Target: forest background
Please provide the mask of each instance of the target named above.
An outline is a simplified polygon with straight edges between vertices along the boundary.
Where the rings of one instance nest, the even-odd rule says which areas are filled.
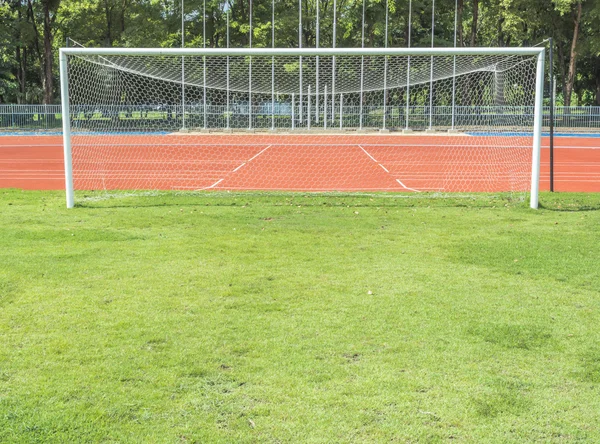
[[[181,47],[181,0],[0,0],[0,103],[57,103],[60,96],[58,77],[58,50],[70,38],[88,47],[116,46],[123,47]],[[409,4],[411,8],[410,47],[427,47],[431,45],[431,19],[434,3],[430,0],[328,0],[255,0],[184,0],[185,47],[226,47],[227,11],[230,15],[230,47],[248,47],[252,31],[252,47],[271,47],[272,5],[275,9],[275,47],[299,47],[299,6],[302,10],[301,38],[303,47],[315,47],[317,1],[320,14],[319,34],[321,47],[331,47],[333,43],[334,4],[336,11],[336,47],[360,47],[364,5],[365,47],[380,47],[385,45],[385,24],[386,6],[389,17],[388,47],[407,47],[409,39]],[[435,5],[434,46],[453,47],[456,21],[456,45],[460,47],[489,46],[533,46],[552,36],[554,49],[554,73],[557,84],[557,105],[600,105],[600,0],[436,0]],[[206,42],[203,41],[203,14],[205,10]],[[252,9],[252,28],[249,20]]]

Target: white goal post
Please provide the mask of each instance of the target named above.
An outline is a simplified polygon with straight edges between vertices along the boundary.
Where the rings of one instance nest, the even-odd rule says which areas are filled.
[[[409,132],[413,129],[429,132],[435,127],[449,133],[462,132],[453,142],[440,142],[446,151],[455,145],[458,152],[474,145],[474,140],[484,141],[491,153],[479,163],[488,165],[522,142],[513,141],[519,132],[531,133],[528,177],[531,208],[538,208],[544,74],[544,47],[520,48],[216,48],[61,48],[59,58],[67,208],[75,205],[74,189],[217,189],[228,181],[216,174],[214,182],[194,182],[191,170],[177,177],[181,186],[167,180],[165,171],[160,172],[160,182],[126,176],[140,168],[130,166],[101,177],[100,169],[107,171],[115,164],[134,157],[122,153],[119,162],[107,155],[97,161],[92,161],[93,153],[108,146],[125,146],[114,134],[137,133],[136,152],[152,143],[138,141],[146,134],[173,134],[243,131],[261,131],[265,134],[282,133],[273,144],[263,137],[265,148],[277,144],[300,145],[298,135],[285,142],[285,134],[315,135],[311,143],[316,144],[328,134],[337,130],[346,137],[369,130]],[[446,177],[421,190],[497,190],[496,186],[472,185],[486,180],[486,169],[475,173],[467,168],[468,158],[462,164],[448,154],[435,158],[438,163],[453,163],[462,176],[453,183]],[[501,172],[505,177],[515,170],[521,181],[525,175],[520,158]],[[276,184],[247,179],[248,189],[278,189]],[[154,165],[168,161],[167,154],[157,150],[147,152]],[[389,174],[389,167],[369,150],[355,143],[373,161]],[[389,164],[416,163],[414,149],[409,156],[394,158]],[[207,137],[188,135],[189,145],[208,146]],[[348,187],[331,179],[332,190],[361,189],[361,182]],[[329,189],[322,182],[310,188],[298,181],[295,190]],[[231,147],[239,142],[222,139],[221,147]],[[231,189],[244,189],[244,182],[232,181]],[[468,116],[455,127],[461,108]],[[416,174],[426,174],[413,165],[405,171]],[[245,165],[256,157],[252,152],[241,165]],[[73,146],[82,152],[74,162]],[[406,190],[415,190],[396,178]],[[187,143],[179,135],[176,144]],[[327,154],[325,164],[334,158]],[[138,84],[131,88],[134,76]],[[219,163],[230,160],[218,157]],[[518,117],[512,110],[520,108]],[[186,151],[187,163],[192,155]],[[72,141],[81,138],[79,145]]]

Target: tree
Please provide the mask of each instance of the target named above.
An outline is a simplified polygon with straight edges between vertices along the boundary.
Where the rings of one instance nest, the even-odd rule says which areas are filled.
[[[64,45],[65,37],[70,37],[86,46],[177,47],[181,44],[181,0],[0,0],[0,101],[21,103],[41,101],[52,104],[57,91],[55,87],[58,70],[56,59],[58,48]],[[458,19],[457,46],[531,46],[552,35],[555,42],[555,70],[565,104],[570,102],[573,95],[584,98],[592,97],[600,105],[598,66],[600,51],[600,0],[435,0],[435,46],[450,46],[454,44],[454,12],[456,7]],[[185,42],[187,47],[225,47],[227,35],[225,5],[230,4],[230,43],[232,47],[248,46],[250,0],[185,0],[186,30]],[[376,47],[385,45],[385,20],[387,3],[389,12],[388,45],[400,47],[408,44],[408,0],[365,0],[365,47]],[[330,47],[333,43],[333,22],[334,0],[302,0],[302,41],[304,47],[314,47],[316,43],[316,11],[318,3],[320,12],[320,47]],[[357,47],[361,45],[363,0],[335,0],[337,23],[336,46],[341,47]],[[282,47],[298,47],[298,0],[275,0],[275,23],[276,45]],[[412,0],[411,46],[426,47],[431,44],[431,22],[432,0]],[[273,0],[252,0],[253,47],[271,47],[271,9]],[[203,39],[203,24],[206,19],[206,43]],[[206,2],[206,17],[202,16]]]
[[[27,15],[33,27],[35,35],[34,44],[34,48],[39,60],[40,70],[40,75],[43,92],[43,103],[48,104],[52,104],[54,100],[54,80],[53,76],[54,66],[53,48],[54,36],[54,28],[57,16],[56,12],[60,4],[60,0],[27,0]],[[41,26],[42,32],[39,31]]]

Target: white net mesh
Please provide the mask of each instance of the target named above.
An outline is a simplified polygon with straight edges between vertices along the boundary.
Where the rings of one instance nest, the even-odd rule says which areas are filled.
[[[198,190],[211,189],[244,190],[360,191],[526,191],[530,187],[535,89],[535,56],[496,55],[392,56],[370,55],[367,49],[364,54],[343,56],[224,56],[122,55],[118,56],[68,55],[68,76],[74,186],[76,190]]]

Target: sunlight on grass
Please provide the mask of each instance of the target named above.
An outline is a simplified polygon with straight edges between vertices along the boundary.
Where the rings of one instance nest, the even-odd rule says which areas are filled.
[[[0,190],[0,442],[416,442],[600,441],[600,268],[600,195],[542,194],[543,208],[536,212],[508,194],[437,198],[394,198],[387,194],[345,195],[172,193],[89,200],[73,210],[64,209],[63,193]]]

